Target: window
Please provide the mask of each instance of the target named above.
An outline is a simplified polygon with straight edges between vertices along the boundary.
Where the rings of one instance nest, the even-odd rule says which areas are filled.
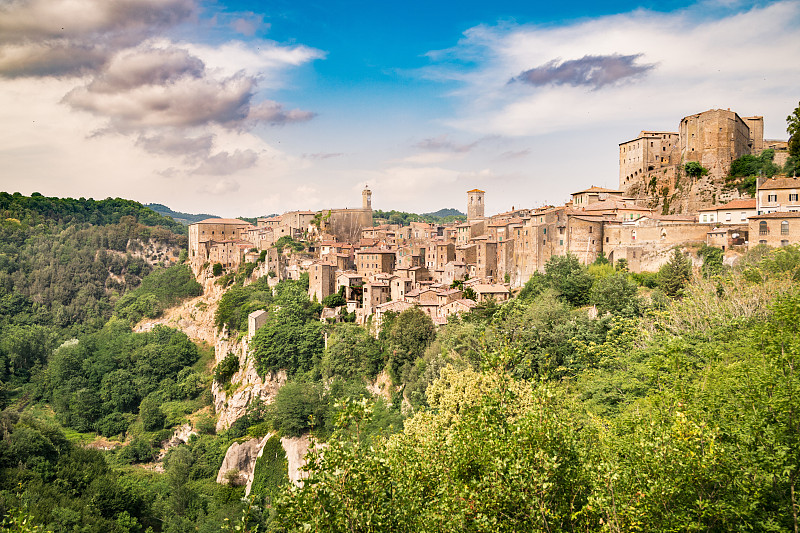
[[[560,239],[559,241],[559,245],[562,246],[563,246],[563,239]]]
[[[781,235],[789,235],[789,225],[788,221],[785,220],[781,222]]]
[[[605,240],[606,243],[610,242],[609,241],[609,237],[606,237]]]
[[[591,226],[590,226],[588,230],[588,233],[592,233],[593,229]]]
[[[547,232],[547,228],[543,228],[543,233],[545,236]]]
[[[788,240],[781,240],[780,246],[783,247],[788,246],[789,242]]]
[[[730,222],[732,219],[732,214],[730,213],[726,213],[726,221]]]
[[[789,201],[792,202],[797,202],[798,200],[798,194],[794,193],[796,194],[789,194]]]
[[[777,194],[769,194],[767,200],[767,202],[777,202]]]
[[[759,234],[762,235],[768,235],[768,229],[767,222],[762,220],[759,224]]]
[[[741,212],[740,215],[740,221],[745,221],[747,220],[747,216],[746,212]]]

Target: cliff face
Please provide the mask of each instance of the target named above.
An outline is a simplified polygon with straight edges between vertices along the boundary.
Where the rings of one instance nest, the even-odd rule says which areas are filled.
[[[734,188],[729,189],[725,187],[725,178],[710,174],[697,178],[693,178],[678,171],[676,167],[669,167],[664,169],[651,172],[625,190],[625,195],[636,199],[639,204],[656,209],[662,214],[696,214],[698,210],[721,204],[744,197]]]
[[[255,438],[242,442],[234,442],[228,449],[215,481],[221,484],[231,483],[240,486],[246,485],[245,495],[249,495],[251,492],[257,460],[261,457],[266,444],[272,434],[269,434],[262,438]],[[310,443],[308,435],[296,438],[281,438],[281,444],[287,457],[289,480],[297,486],[305,475],[301,470],[305,463],[305,456],[309,449]]]
[[[249,353],[248,339],[233,341],[224,338],[218,340],[215,346],[215,357],[217,364],[231,352],[239,358],[239,370],[231,377],[230,384],[220,385],[215,380],[212,384],[215,411],[218,415],[216,430],[221,431],[228,428],[232,423],[245,414],[250,403],[258,398],[267,403],[271,403],[278,391],[287,382],[287,376],[285,371],[267,375],[263,380],[255,370],[253,357]]]

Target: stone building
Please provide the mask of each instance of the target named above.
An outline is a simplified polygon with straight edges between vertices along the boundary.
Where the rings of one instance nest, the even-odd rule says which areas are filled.
[[[751,247],[762,244],[774,247],[780,247],[800,243],[800,212],[794,211],[792,212],[771,212],[753,216],[749,218],[749,246]]]
[[[800,178],[794,177],[777,177],[769,179],[757,181],[757,189],[756,196],[757,204],[756,208],[759,215],[776,212],[793,212],[800,211]]]
[[[237,219],[211,218],[189,225],[189,258],[195,271],[199,271],[200,267],[207,262],[221,262],[224,266],[237,267],[245,252],[256,246],[246,239],[248,234],[254,227],[248,222]]]
[[[736,113],[729,110],[715,109],[684,117],[680,123],[680,154],[682,164],[695,160],[709,170],[709,174],[718,179],[723,179],[728,175],[732,161],[746,154],[758,154],[763,148],[763,117],[750,117],[744,120]]]
[[[700,210],[698,216],[700,222],[715,222],[727,225],[747,224],[748,218],[757,214],[757,207],[755,198],[733,200],[724,205],[712,207]]]
[[[371,201],[372,194],[368,187],[362,191],[362,204],[361,208],[349,209],[331,209],[323,210],[318,213],[320,220],[320,229],[322,233],[335,236],[336,240],[341,242],[352,243],[358,242],[361,237],[362,230],[373,225]]]
[[[356,267],[358,274],[367,277],[379,273],[394,273],[396,265],[396,258],[395,251],[376,248],[364,248],[356,251]]]
[[[572,200],[572,207],[577,209],[586,207],[595,203],[607,200],[623,200],[623,191],[594,186],[571,194]]]
[[[680,121],[678,133],[642,131],[638,138],[620,144],[619,188],[624,191],[625,195],[647,203],[648,207],[660,208],[663,213],[692,213],[715,204],[737,199],[741,196],[737,190],[725,187],[725,178],[729,174],[731,162],[746,154],[758,155],[765,149],[763,116],[741,117],[731,110],[714,109],[687,116]],[[686,176],[683,170],[685,164],[694,160],[710,171],[707,175],[696,177]]]
[[[309,299],[320,302],[328,296],[336,292],[336,265],[321,261],[314,261],[308,269],[309,279],[309,290],[308,288]]]
[[[467,192],[468,197],[467,208],[467,218],[468,222],[478,220],[482,220],[484,217],[484,199],[485,191],[478,189],[474,189]]]
[[[619,144],[619,177],[620,189],[624,189],[637,182],[642,178],[652,172],[671,165],[679,164],[679,134],[675,132],[653,131],[641,131],[636,138]]]

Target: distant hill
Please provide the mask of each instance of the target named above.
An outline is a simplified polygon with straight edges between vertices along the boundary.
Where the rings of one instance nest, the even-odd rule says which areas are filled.
[[[453,216],[451,217],[466,217],[466,215],[458,210],[453,208],[444,208],[446,209],[441,209],[435,212],[427,213],[423,213],[423,216],[431,216],[441,218]]]
[[[150,203],[144,206],[164,216],[170,217],[174,220],[184,225],[188,225],[197,222],[210,218],[218,218],[217,215],[205,214],[192,214],[173,211],[168,207],[161,204]]]

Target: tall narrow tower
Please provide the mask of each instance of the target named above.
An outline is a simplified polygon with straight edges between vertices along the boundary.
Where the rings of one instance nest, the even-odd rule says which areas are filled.
[[[371,209],[371,190],[366,185],[365,188],[362,192],[362,208],[366,210],[367,209]]]
[[[484,219],[484,197],[485,191],[478,189],[474,189],[467,192],[468,196],[467,217],[468,221]]]

